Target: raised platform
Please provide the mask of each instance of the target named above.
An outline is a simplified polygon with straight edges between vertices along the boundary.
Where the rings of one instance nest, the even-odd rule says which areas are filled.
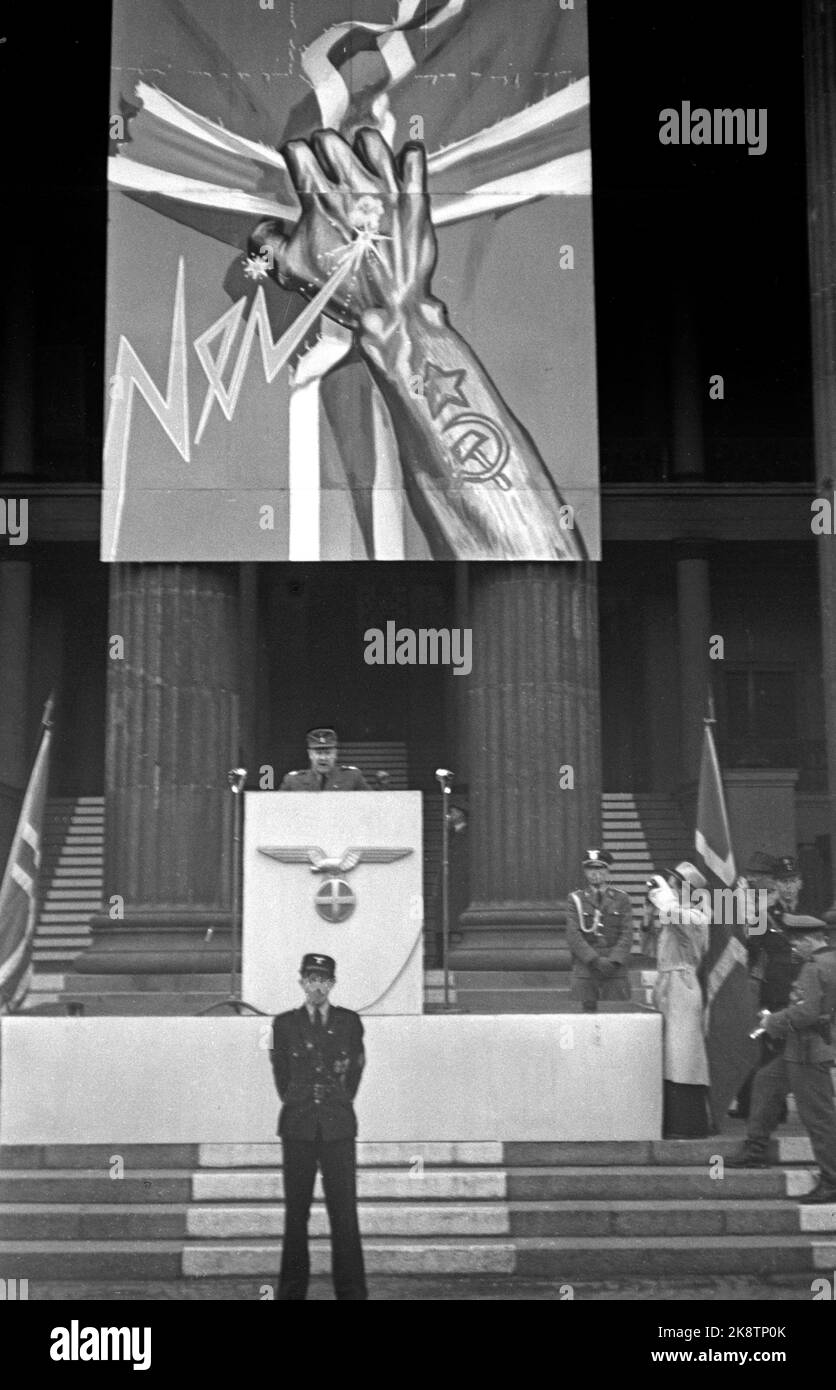
[[[368,1065],[357,1103],[361,1139],[368,1142],[655,1140],[661,1135],[661,1015],[642,1010],[624,1013],[504,1016],[470,1015],[380,1016],[365,1018]],[[197,1018],[63,1018],[7,1017],[0,1020],[0,1140],[4,1145],[87,1144],[263,1143],[274,1138],[277,1106],[269,1064],[270,1022],[260,1017],[209,1017]]]

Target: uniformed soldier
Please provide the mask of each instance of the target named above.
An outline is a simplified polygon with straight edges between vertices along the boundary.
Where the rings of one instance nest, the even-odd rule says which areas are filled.
[[[769,1166],[768,1145],[789,1091],[794,1094],[802,1123],[808,1132],[821,1175],[814,1190],[799,1199],[805,1203],[836,1204],[836,1113],[831,1076],[834,1054],[832,1033],[836,1009],[836,927],[807,917],[784,922],[798,950],[807,957],[792,988],[790,1006],[776,1012],[763,1011],[760,1021],[770,1039],[786,1041],[783,1050],[757,1072],[752,1092],[751,1109],[744,1146],[725,1161],[727,1167],[763,1167]]]
[[[627,967],[632,941],[632,907],[628,895],[608,883],[612,857],[608,852],[600,849],[589,849],[582,863],[587,886],[570,893],[567,918],[567,940],[573,959],[573,998],[578,999],[584,1012],[596,1012],[600,1000],[629,1000],[631,996]]]
[[[796,913],[800,896],[803,886],[803,880],[800,874],[797,860],[792,856],[779,856],[775,863],[775,876],[779,898],[784,912]]]
[[[337,765],[338,744],[336,731],[327,727],[310,730],[306,737],[310,768],[287,773],[280,784],[279,791],[303,791],[370,790],[360,769],[352,765]]]
[[[329,996],[335,981],[335,960],[330,956],[311,953],[304,955],[299,976],[306,1002],[298,1009],[277,1015],[273,1022],[271,1061],[276,1088],[282,1103],[277,1131],[282,1139],[285,1204],[285,1228],[277,1297],[285,1301],[301,1301],[307,1298],[309,1275],[308,1222],[317,1168],[321,1171],[331,1235],[333,1281],[337,1300],[365,1301],[367,1294],[356,1200],[356,1118],[353,1107],[365,1062],[362,1023],[358,1014],[348,1009],[330,1005]]]
[[[761,930],[762,916],[759,912],[757,931],[750,929],[747,939],[750,977],[758,1008],[775,1012],[788,1006],[794,981],[802,965],[802,957],[795,951],[784,922],[786,910],[779,891],[778,873],[785,862],[758,851],[753,857],[746,871],[746,884],[760,894],[766,894],[765,930]],[[783,1040],[775,1039],[764,1033],[759,1040],[760,1055],[757,1067],[750,1073],[740,1090],[733,1113],[742,1118],[748,1118],[751,1108],[751,1092],[757,1072],[783,1050]],[[779,1121],[787,1117],[785,1107]]]

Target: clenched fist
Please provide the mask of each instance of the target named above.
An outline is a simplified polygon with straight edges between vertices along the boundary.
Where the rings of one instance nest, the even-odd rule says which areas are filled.
[[[437,253],[426,188],[426,163],[422,145],[406,144],[397,158],[378,131],[364,128],[355,135],[353,147],[332,129],[315,132],[308,141],[291,141],[282,151],[301,204],[301,217],[288,237],[282,233],[281,224],[267,220],[254,229],[250,248],[259,254],[269,250],[273,276],[283,286],[311,299],[340,266],[350,267],[346,279],[337,287],[324,312],[355,332],[363,327],[363,315],[376,310],[370,326],[380,332],[379,312],[387,320],[412,311],[430,300],[430,281]]]

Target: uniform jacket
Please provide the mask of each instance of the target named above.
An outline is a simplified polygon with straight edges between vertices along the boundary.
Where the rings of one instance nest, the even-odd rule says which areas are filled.
[[[790,939],[782,928],[782,912],[776,911],[767,914],[767,931],[761,936],[751,936],[748,943],[751,979],[757,987],[757,1001],[760,1008],[776,1011],[785,1008],[790,1002],[791,988],[800,968],[801,960],[794,951]]]
[[[581,978],[593,975],[592,960],[602,957],[625,969],[632,945],[632,907],[628,894],[608,884],[603,891],[600,928],[597,935],[592,931],[596,906],[596,893],[587,886],[569,895],[567,918],[567,943],[572,954],[576,976]],[[579,907],[586,930],[580,930]]]
[[[276,1088],[282,1103],[277,1132],[285,1139],[314,1139],[318,1129],[325,1140],[355,1137],[357,1130],[353,1101],[358,1089],[365,1061],[362,1022],[356,1012],[329,1004],[327,1025],[320,1031],[313,1028],[307,1008],[303,1007],[280,1014],[274,1018],[271,1060]]]
[[[324,785],[320,786],[319,775],[310,768],[289,772],[284,776],[279,791],[297,791],[370,790],[360,769],[352,765],[339,765],[324,774]]]
[[[836,949],[829,945],[815,953],[802,967],[792,988],[791,1003],[787,1008],[771,1015],[764,1023],[769,1037],[786,1038],[784,1057],[788,1061],[812,1064],[834,1061],[834,1046],[826,1042],[817,1029],[820,1020],[828,1016],[832,1022],[836,1013]]]

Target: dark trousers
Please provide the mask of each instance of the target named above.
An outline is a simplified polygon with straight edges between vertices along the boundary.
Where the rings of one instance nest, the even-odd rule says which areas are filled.
[[[815,1158],[820,1168],[824,1184],[836,1186],[836,1115],[830,1065],[823,1063],[803,1064],[786,1060],[782,1053],[757,1071],[752,1089],[750,1116],[747,1128],[747,1144],[757,1151],[765,1153],[771,1134],[780,1122],[783,1108],[789,1091],[795,1096],[800,1118],[809,1135]]]
[[[312,1140],[282,1140],[285,1201],[285,1225],[278,1293],[279,1300],[304,1300],[307,1296],[310,1271],[308,1240],[308,1223],[317,1168],[321,1170],[331,1235],[332,1275],[337,1300],[360,1300],[367,1299],[363,1257],[357,1213],[355,1139],[325,1140],[319,1136]]]
[[[599,975],[584,976],[575,973],[573,980],[573,998],[580,1001],[582,1012],[598,1012],[598,1001],[629,1001],[631,997],[630,980],[625,968],[621,973],[606,979]]]

